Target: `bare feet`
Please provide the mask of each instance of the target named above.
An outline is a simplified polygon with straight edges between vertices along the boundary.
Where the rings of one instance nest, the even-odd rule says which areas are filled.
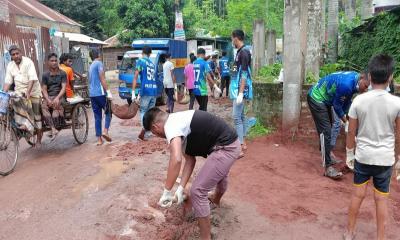
[[[138,136],[138,139],[142,141],[145,141],[145,131],[143,128],[142,130]]]

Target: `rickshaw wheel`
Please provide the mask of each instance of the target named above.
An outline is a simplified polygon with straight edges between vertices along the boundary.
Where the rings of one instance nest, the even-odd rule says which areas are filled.
[[[78,144],[82,144],[86,142],[88,134],[89,126],[88,115],[85,106],[81,104],[77,104],[77,105],[73,107],[72,116],[72,128],[73,134],[75,139]]]
[[[18,154],[19,142],[15,132],[14,129],[8,127],[4,124],[0,124],[0,175],[5,176],[13,172],[16,166],[18,158]]]

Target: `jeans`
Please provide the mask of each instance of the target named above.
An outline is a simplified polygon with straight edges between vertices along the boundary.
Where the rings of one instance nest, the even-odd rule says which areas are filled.
[[[206,111],[207,111],[208,100],[208,96],[195,96],[196,99],[199,105],[199,110]]]
[[[140,119],[143,127],[143,118],[146,112],[150,109],[154,107],[155,107],[156,99],[156,97],[154,96],[141,96],[140,101]]]
[[[315,123],[319,137],[322,132],[324,136],[325,158],[325,166],[328,167],[332,165],[332,162],[330,154],[331,152],[331,141],[332,125],[331,120],[332,108],[323,103],[319,103],[314,100],[308,95],[307,97],[307,101],[313,118]]]
[[[174,88],[165,88],[165,92],[167,96],[167,106],[170,113],[173,113],[174,107]]]
[[[331,146],[331,150],[335,147],[337,138],[340,133],[340,132],[342,125],[341,120],[337,115],[333,109],[332,108],[333,121],[334,119],[331,132],[331,143],[330,141]]]
[[[235,127],[240,143],[243,144],[244,142],[244,138],[246,137],[247,133],[248,126],[247,121],[244,110],[245,110],[245,102],[243,99],[243,102],[241,104],[237,104],[235,99],[233,102],[233,119]]]
[[[97,96],[95,97],[90,97],[93,111],[95,120],[95,127],[96,137],[98,137],[102,136],[102,127],[103,109],[105,112],[107,100],[105,96]],[[105,129],[109,129],[111,121],[111,113],[105,113]]]
[[[189,106],[189,110],[193,110],[194,106],[195,98],[195,96],[193,92],[193,89],[189,89],[190,99]]]
[[[222,97],[224,89],[226,88],[226,97],[228,97],[229,93],[230,77],[231,76],[223,76],[221,80],[222,80],[221,83],[221,97]]]

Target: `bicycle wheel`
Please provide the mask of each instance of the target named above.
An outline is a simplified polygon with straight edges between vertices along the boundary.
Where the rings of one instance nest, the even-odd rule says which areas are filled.
[[[31,147],[35,146],[35,145],[37,141],[37,135],[32,135],[34,136],[25,136],[25,139],[26,141]]]
[[[77,104],[73,109],[72,114],[72,128],[73,134],[75,139],[78,144],[83,144],[87,139],[89,127],[88,115],[85,107],[81,104]]]
[[[17,163],[18,157],[18,139],[14,130],[8,126],[4,125],[6,124],[1,124],[0,127],[0,175],[6,176],[7,175],[11,173],[15,168]]]

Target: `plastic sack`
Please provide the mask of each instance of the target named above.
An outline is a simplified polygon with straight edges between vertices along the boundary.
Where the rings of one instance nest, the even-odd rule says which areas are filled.
[[[184,93],[182,98],[179,102],[179,103],[185,105],[183,104],[188,104],[190,100],[190,97],[189,92],[185,87],[184,89]]]

